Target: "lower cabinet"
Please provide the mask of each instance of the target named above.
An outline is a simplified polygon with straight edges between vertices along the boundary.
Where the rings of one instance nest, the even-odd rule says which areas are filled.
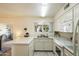
[[[29,53],[28,51],[29,55],[29,56],[33,56],[34,52],[34,48],[33,43],[34,45],[33,40],[29,46]]]
[[[64,49],[64,56],[73,56],[73,54],[66,49]]]
[[[44,45],[43,40],[41,40],[35,39],[34,42],[34,50],[43,50],[44,49]]]
[[[53,50],[53,40],[49,39],[50,40],[45,40],[44,43],[44,50]]]
[[[13,44],[12,47],[12,56],[33,56],[33,51],[34,53],[33,46],[33,42],[29,43],[31,44]]]
[[[39,38],[41,39],[36,38],[35,40],[34,38],[34,50],[53,50],[53,40],[51,39],[43,38]]]

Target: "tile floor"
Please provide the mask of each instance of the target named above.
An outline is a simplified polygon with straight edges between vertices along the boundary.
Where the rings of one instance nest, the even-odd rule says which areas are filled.
[[[34,52],[34,56],[55,56],[53,52]]]

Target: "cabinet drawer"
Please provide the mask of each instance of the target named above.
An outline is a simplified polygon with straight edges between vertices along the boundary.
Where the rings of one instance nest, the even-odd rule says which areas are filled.
[[[73,56],[73,54],[67,50],[65,48],[64,51],[64,55],[67,56]]]

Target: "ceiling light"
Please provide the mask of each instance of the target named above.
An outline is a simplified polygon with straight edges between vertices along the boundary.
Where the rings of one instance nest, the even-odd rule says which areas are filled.
[[[41,4],[43,5],[47,5],[49,3],[42,2]]]
[[[44,17],[45,17],[47,10],[47,5],[42,5],[41,12],[41,16]]]

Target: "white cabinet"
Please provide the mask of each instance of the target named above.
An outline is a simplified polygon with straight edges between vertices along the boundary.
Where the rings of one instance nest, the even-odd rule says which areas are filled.
[[[64,32],[72,32],[73,30],[72,31],[73,21],[73,16],[72,18],[73,14],[73,9],[69,10],[66,14],[65,12],[64,16],[63,20],[64,18],[63,23],[63,25],[62,23],[63,27]]]
[[[72,9],[68,11],[58,18],[55,25],[56,27],[55,31],[56,29],[56,31],[65,32],[72,32],[72,28],[73,20],[72,14],[73,16],[73,9]]]
[[[67,21],[69,22],[63,23],[63,28],[64,32],[72,32],[72,21]]]
[[[34,49],[37,50],[43,50],[43,44],[44,46],[43,40],[37,39],[35,39],[34,42]]]
[[[64,49],[64,56],[73,56],[73,54],[69,51],[66,49]]]
[[[12,47],[12,56],[33,56],[34,49],[33,48],[33,40],[31,43],[27,45],[28,44],[13,44]]]
[[[76,41],[78,45],[77,47],[75,44],[75,41],[74,43],[74,48],[77,48],[75,49],[74,53],[76,51],[77,54],[75,55],[79,55],[79,49],[77,51],[76,49],[79,48],[79,36],[78,37],[79,33],[78,35],[79,31],[79,26],[77,25],[77,21],[79,24],[78,19],[79,21],[79,4],[77,4],[74,8],[74,31],[77,26],[76,34],[75,32],[76,38],[73,40]]]
[[[63,17],[64,17],[63,20],[64,18],[63,22],[67,22],[72,20],[73,10],[72,8],[70,11],[69,9],[69,11],[65,13]]]
[[[39,38],[41,39],[37,38],[35,39],[34,40],[34,49],[37,50],[53,50],[53,40],[52,39],[44,38]]]
[[[76,24],[79,19],[79,4],[75,6],[74,9],[74,26],[76,26]]]
[[[44,50],[53,50],[53,40],[51,39],[47,39],[49,40],[44,40]]]
[[[28,52],[29,56],[33,56],[34,51],[34,47],[33,43],[34,45],[33,41],[32,41],[29,46],[29,54]]]

